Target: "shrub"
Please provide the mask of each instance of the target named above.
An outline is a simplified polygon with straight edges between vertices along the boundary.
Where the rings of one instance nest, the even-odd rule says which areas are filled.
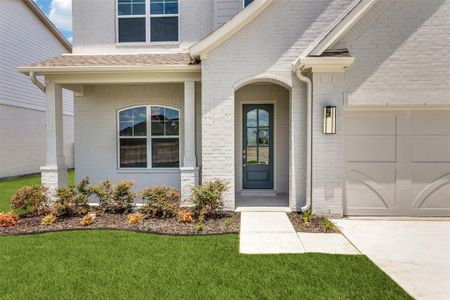
[[[180,222],[185,223],[190,223],[194,220],[193,219],[192,213],[186,210],[185,210],[178,212],[178,217],[180,221]]]
[[[127,220],[128,224],[138,224],[143,222],[144,216],[143,214],[138,212],[139,213],[133,213],[127,216]]]
[[[36,216],[44,214],[48,211],[48,204],[47,206],[48,198],[46,194],[47,189],[41,185],[34,185],[32,186],[26,186],[19,189],[11,198],[11,208],[18,212],[19,215],[24,216]]]
[[[302,211],[301,217],[304,224],[305,222],[308,226],[311,222],[313,217],[313,215],[311,211],[311,210],[303,212]]]
[[[134,204],[134,200],[137,194],[131,191],[135,184],[133,181],[126,180],[122,181],[117,184],[113,185],[110,180],[107,180],[102,183],[96,186],[92,187],[91,191],[96,195],[99,201],[99,210],[110,213],[128,213],[132,211]]]
[[[20,220],[19,216],[13,213],[0,213],[0,227],[8,227],[15,226],[18,222]]]
[[[57,190],[55,203],[52,206],[52,211],[56,216],[61,217],[81,216],[85,215],[89,212],[90,208],[89,203],[88,205],[89,197],[93,194],[89,185],[89,178],[86,177],[82,179],[78,185],[74,187],[62,187]]]
[[[45,216],[44,216],[41,221],[41,224],[44,225],[50,225],[56,222],[56,216],[52,214],[50,214]]]
[[[80,225],[83,226],[88,226],[94,223],[95,218],[94,215],[90,214],[88,214],[84,216],[80,221]]]
[[[204,184],[192,189],[192,201],[194,205],[194,217],[198,220],[203,220],[208,217],[214,216],[221,212],[223,207],[222,198],[224,192],[228,190],[228,183],[221,179],[217,179],[212,181],[204,183]]]
[[[144,204],[141,208],[141,212],[148,215],[155,217],[163,218],[167,218],[175,216],[179,208],[180,198],[180,193],[178,190],[171,187],[163,186],[156,187],[150,187],[143,190],[141,194]]]
[[[328,232],[334,231],[335,226],[331,221],[327,219],[323,219],[321,223],[327,233]]]
[[[196,229],[199,233],[200,232],[204,230],[204,222],[202,221],[200,221],[196,223]]]

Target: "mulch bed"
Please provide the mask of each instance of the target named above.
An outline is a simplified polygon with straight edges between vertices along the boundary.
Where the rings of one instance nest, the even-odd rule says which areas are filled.
[[[39,233],[80,229],[105,229],[128,230],[152,233],[175,235],[202,235],[215,234],[238,233],[240,226],[240,214],[227,212],[216,218],[209,219],[204,222],[203,230],[199,231],[198,230],[195,222],[191,223],[181,223],[176,217],[165,219],[150,218],[144,219],[142,223],[138,224],[128,224],[126,215],[105,214],[102,216],[97,216],[94,223],[88,226],[81,226],[80,223],[81,218],[67,218],[60,220],[50,225],[41,225],[42,217],[34,217],[21,219],[17,225],[12,227],[0,227],[0,235],[15,235]]]
[[[301,213],[293,212],[292,213],[288,213],[288,216],[294,228],[297,232],[322,233],[338,233],[340,232],[336,226],[331,230],[327,231],[324,227],[322,223],[325,219],[321,217],[313,217],[310,223],[305,223],[301,217]]]

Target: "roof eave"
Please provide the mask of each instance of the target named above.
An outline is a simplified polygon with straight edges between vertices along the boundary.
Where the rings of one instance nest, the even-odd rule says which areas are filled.
[[[255,18],[271,4],[274,0],[254,0],[251,4],[241,11],[235,16],[213,32],[201,40],[190,47],[190,52],[193,57],[197,58],[201,58],[209,52],[231,37],[249,23]]]
[[[314,72],[320,72],[341,73],[345,72],[354,62],[355,58],[353,57],[305,57],[299,59],[299,62],[295,70],[302,69],[310,69]]]

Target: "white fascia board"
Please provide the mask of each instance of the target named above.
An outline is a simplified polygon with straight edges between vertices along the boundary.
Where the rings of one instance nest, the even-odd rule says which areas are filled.
[[[299,68],[303,68],[307,69],[310,68],[314,72],[325,72],[340,73],[345,72],[347,68],[351,66],[354,62],[355,58],[353,57],[306,57],[300,59]]]
[[[210,51],[218,46],[225,41],[231,37],[249,23],[255,18],[271,4],[274,0],[255,0],[249,5],[243,9],[235,16],[213,32],[195,44],[190,47],[190,54],[195,57],[201,57],[206,55]]]

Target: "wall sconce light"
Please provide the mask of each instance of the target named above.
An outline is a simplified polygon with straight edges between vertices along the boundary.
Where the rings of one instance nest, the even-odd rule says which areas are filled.
[[[323,134],[335,134],[336,132],[336,106],[325,106],[323,112]]]

